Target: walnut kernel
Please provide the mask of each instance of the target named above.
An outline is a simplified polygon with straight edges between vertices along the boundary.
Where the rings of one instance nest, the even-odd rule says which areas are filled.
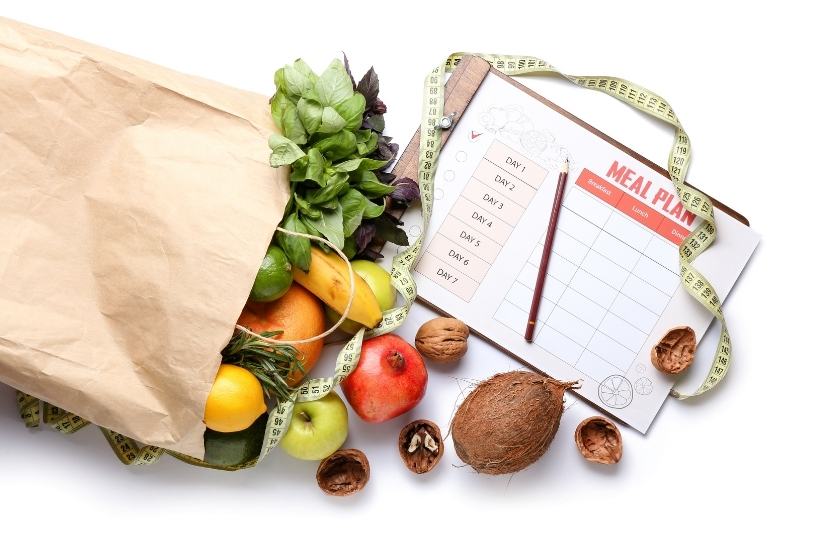
[[[443,454],[443,442],[439,427],[430,420],[417,420],[408,424],[401,430],[398,441],[399,452],[407,468],[417,474],[427,473],[437,465]]]

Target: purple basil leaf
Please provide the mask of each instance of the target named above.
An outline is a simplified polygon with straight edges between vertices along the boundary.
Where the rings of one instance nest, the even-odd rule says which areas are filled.
[[[420,190],[416,181],[408,177],[402,177],[394,182],[395,190],[390,195],[391,199],[405,203],[411,203],[420,199]]]
[[[376,234],[378,238],[403,246],[409,245],[409,241],[405,232],[399,226],[403,224],[398,219],[386,212],[383,215],[373,220],[376,230]]]
[[[368,115],[365,119],[361,127],[365,129],[370,129],[375,131],[379,133],[383,132],[385,127],[385,122],[383,116],[379,115]]]
[[[396,179],[396,175],[392,173],[383,171],[376,171],[375,174],[378,179],[381,183],[390,184]]]
[[[350,68],[348,59],[346,55],[347,54],[343,52],[344,67],[348,75],[351,80],[351,82],[355,89],[356,84],[355,80],[353,76]]]
[[[374,114],[379,115],[385,114],[387,111],[387,107],[383,101],[377,98],[372,106],[371,110]]]
[[[357,253],[359,253],[367,248],[370,244],[376,233],[376,228],[374,224],[366,222],[363,222],[356,230],[354,233],[356,243]]]
[[[384,257],[383,255],[376,251],[369,248],[357,253],[356,259],[363,259],[371,261],[376,261]]]
[[[373,67],[371,67],[365,74],[356,86],[356,91],[360,93],[364,96],[366,103],[366,110],[370,110],[378,102],[379,86],[379,79]]]

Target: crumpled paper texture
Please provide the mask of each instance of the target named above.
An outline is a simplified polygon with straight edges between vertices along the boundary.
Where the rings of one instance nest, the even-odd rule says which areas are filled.
[[[287,171],[268,166],[267,136],[274,130],[266,97],[183,74],[48,31],[0,18],[0,381],[137,440],[203,458],[204,405],[220,362],[220,350],[227,344],[289,195]]]

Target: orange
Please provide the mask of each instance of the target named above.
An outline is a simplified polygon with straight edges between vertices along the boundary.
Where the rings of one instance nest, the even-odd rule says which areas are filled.
[[[284,331],[276,338],[284,340],[297,340],[321,334],[325,329],[324,309],[320,300],[295,282],[283,296],[273,302],[248,302],[236,323],[258,333],[269,331]],[[305,372],[309,372],[319,359],[324,345],[323,339],[313,342],[293,346],[301,353]],[[299,383],[304,375],[296,369],[287,380],[292,387]]]

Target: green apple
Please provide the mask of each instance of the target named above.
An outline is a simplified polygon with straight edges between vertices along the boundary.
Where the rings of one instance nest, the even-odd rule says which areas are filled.
[[[337,394],[331,391],[327,396],[315,401],[299,402],[295,403],[290,426],[280,443],[281,448],[288,454],[296,458],[304,460],[321,460],[331,455],[341,447],[348,435],[348,413],[345,404]]]
[[[390,273],[374,262],[367,260],[355,260],[351,262],[352,269],[366,282],[373,292],[382,311],[386,311],[394,306],[396,298],[396,290],[391,283]],[[351,320],[346,319],[339,328],[344,332],[351,334],[355,334],[362,325]],[[326,312],[331,324],[335,324],[341,316],[340,314],[326,306]]]

